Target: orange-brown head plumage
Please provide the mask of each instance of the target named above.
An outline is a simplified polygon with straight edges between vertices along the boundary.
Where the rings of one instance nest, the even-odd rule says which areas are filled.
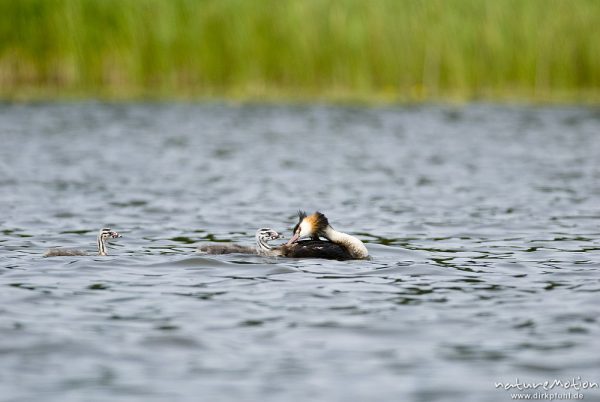
[[[322,235],[325,230],[329,225],[328,219],[325,215],[320,212],[316,211],[316,212],[306,217],[305,219],[310,225],[313,229],[313,232],[318,235]]]
[[[294,226],[293,236],[288,243],[289,244],[298,240],[302,237],[309,237],[313,239],[318,239],[319,237],[324,235],[325,230],[329,225],[327,217],[318,211],[312,214],[307,216],[305,212],[299,210],[298,215],[299,222]]]

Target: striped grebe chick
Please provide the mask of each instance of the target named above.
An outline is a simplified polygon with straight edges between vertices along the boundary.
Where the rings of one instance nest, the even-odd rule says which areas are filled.
[[[255,254],[267,256],[275,255],[272,250],[271,246],[269,245],[269,241],[279,239],[283,237],[276,231],[270,228],[262,228],[257,230],[255,236],[256,242],[255,247],[248,247],[235,244],[209,245],[205,245],[198,247],[197,251],[202,253],[211,254],[230,254],[234,253],[245,254]]]
[[[108,255],[107,240],[111,238],[117,238],[122,237],[118,232],[113,231],[109,228],[104,228],[100,230],[97,238],[98,254],[89,253],[83,250],[73,249],[63,249],[59,248],[51,249],[47,250],[44,255],[45,257],[66,256],[84,256],[93,255],[106,256]]]
[[[362,241],[355,237],[345,233],[334,230],[329,223],[327,217],[318,211],[308,216],[304,212],[299,211],[298,216],[299,220],[294,229],[293,236],[285,246],[287,249],[298,244],[298,252],[314,258],[323,258],[343,260],[356,259],[365,259],[369,256],[367,248]],[[326,238],[328,241],[319,240],[319,236]],[[306,237],[312,238],[310,240],[300,241]],[[292,255],[295,252],[289,251]]]

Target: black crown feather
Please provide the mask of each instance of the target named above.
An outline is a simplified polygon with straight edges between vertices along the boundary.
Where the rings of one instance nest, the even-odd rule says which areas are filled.
[[[314,215],[317,217],[316,222],[316,227],[317,225],[316,232],[322,236],[325,230],[329,225],[328,218],[322,213],[318,211],[316,211]]]
[[[305,211],[300,210],[299,209],[297,214],[298,216],[298,223],[294,226],[293,233],[297,233],[296,232],[300,224],[307,215]]]

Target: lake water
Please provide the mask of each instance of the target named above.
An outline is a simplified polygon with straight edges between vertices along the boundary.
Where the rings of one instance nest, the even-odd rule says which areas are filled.
[[[132,401],[510,401],[511,391],[495,388],[495,382],[507,383],[577,379],[600,382],[600,111],[594,108],[475,105],[361,107],[192,104],[65,104],[2,104],[0,108],[0,396],[3,401]],[[255,229],[268,225],[290,236],[297,209],[324,211],[334,227],[365,240],[372,257],[367,261],[293,260],[240,255],[205,256],[194,253],[198,244],[221,241],[252,245]],[[125,236],[112,242],[109,257],[42,257],[45,249],[58,246],[94,250],[97,231],[107,225]],[[582,390],[586,401],[600,400],[600,389]]]

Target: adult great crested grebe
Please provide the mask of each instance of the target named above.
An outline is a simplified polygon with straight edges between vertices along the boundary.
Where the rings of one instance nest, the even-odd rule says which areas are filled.
[[[269,241],[279,239],[283,237],[276,231],[270,228],[262,228],[257,230],[255,235],[256,243],[255,248],[242,246],[236,244],[206,245],[198,247],[197,251],[202,253],[211,254],[230,254],[234,253],[247,254],[255,254],[267,256],[272,256],[277,255],[268,243]]]
[[[352,259],[363,259],[368,258],[369,254],[367,249],[363,242],[351,235],[334,230],[330,225],[326,216],[320,212],[316,212],[308,216],[303,211],[299,211],[298,216],[299,220],[294,229],[293,236],[285,246],[282,246],[283,252],[287,248],[293,249],[294,245],[307,256],[318,258],[341,259],[345,260]],[[319,236],[324,237],[330,241],[318,240]],[[310,237],[311,240],[299,241],[304,237]]]
[[[110,238],[115,238],[122,237],[118,232],[113,231],[109,228],[104,228],[100,230],[97,239],[98,251],[97,255],[102,256],[108,256],[106,241]],[[71,249],[66,249],[56,248],[56,249],[48,249],[44,255],[45,257],[66,256],[77,256],[96,255],[87,252],[83,250]]]

